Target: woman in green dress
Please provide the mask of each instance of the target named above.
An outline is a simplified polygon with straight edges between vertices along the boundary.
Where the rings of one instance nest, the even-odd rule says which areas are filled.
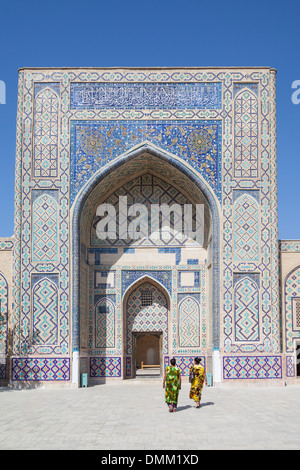
[[[200,404],[203,386],[205,381],[205,385],[207,385],[207,381],[204,367],[201,363],[201,358],[197,356],[194,360],[194,364],[190,369],[190,378],[191,384],[190,395],[190,399],[194,400],[196,404],[196,408],[200,408]]]
[[[177,407],[179,391],[181,388],[181,376],[179,367],[176,366],[176,360],[171,358],[170,363],[171,365],[166,367],[165,373],[163,381],[163,388],[165,388],[165,400],[169,408],[169,412],[175,412]]]

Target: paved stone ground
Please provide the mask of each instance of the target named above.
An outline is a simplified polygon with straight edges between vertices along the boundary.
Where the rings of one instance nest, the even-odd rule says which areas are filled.
[[[189,383],[183,383],[179,399],[178,409],[176,413],[169,413],[164,400],[164,392],[160,381],[137,380],[78,389],[50,389],[16,390],[0,389],[0,450],[92,449],[109,450],[189,450],[212,449],[300,449],[300,387],[296,386],[272,388],[203,388],[202,407],[198,411],[189,397]]]

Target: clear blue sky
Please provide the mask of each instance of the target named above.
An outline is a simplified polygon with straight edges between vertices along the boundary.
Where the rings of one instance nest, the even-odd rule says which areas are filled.
[[[132,66],[270,66],[277,69],[278,168],[279,220],[279,239],[300,239],[300,105],[291,104],[292,82],[300,79],[300,0],[253,0],[249,2],[225,0],[208,1],[196,0],[97,0],[80,2],[76,0],[28,1],[1,1],[0,6],[0,79],[7,84],[7,105],[0,105],[0,237],[13,235],[16,118],[17,100],[17,77],[19,67],[89,66],[93,67]]]

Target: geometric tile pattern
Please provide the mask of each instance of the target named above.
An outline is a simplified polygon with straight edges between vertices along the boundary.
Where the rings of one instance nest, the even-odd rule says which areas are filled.
[[[245,274],[235,285],[234,290],[234,300],[235,322],[235,341],[259,341],[259,288],[255,281]]]
[[[5,358],[6,354],[7,346],[7,342],[8,320],[8,285],[6,279],[3,274],[0,273],[0,358]],[[0,364],[2,362],[0,359]]]
[[[58,289],[56,284],[49,277],[43,277],[33,286],[33,338],[34,344],[45,344],[54,345],[58,343]]]
[[[126,308],[126,333],[127,337],[126,348],[126,352],[128,355],[132,354],[132,332],[155,331],[162,331],[163,335],[163,353],[168,354],[168,304],[166,298],[162,292],[152,284],[146,282],[135,289],[128,297]],[[142,291],[149,291],[152,295],[152,305],[146,306],[142,306]]]
[[[5,250],[9,250],[13,249],[14,244],[13,240],[0,240],[0,251]]]
[[[225,110],[232,113],[232,118],[223,120],[223,204],[222,211],[225,218],[223,224],[223,254],[222,258],[223,268],[223,328],[224,350],[225,354],[272,354],[281,352],[281,335],[279,285],[279,277],[277,192],[276,117],[276,72],[272,70],[265,75],[265,82],[256,74],[256,81],[253,74],[242,74],[244,78],[239,78],[237,87],[237,80],[228,80],[227,85],[231,87],[225,93],[229,100]],[[233,277],[235,272],[248,272],[260,272],[261,280],[259,288],[261,302],[260,309],[260,330],[262,334],[259,342],[235,342]],[[259,208],[257,212],[259,228],[258,245],[252,254],[254,258],[257,253],[257,260],[246,260],[246,252],[251,252],[252,247],[248,246],[240,251],[241,259],[235,255],[234,249],[236,249],[234,220],[236,216],[233,211],[233,194],[235,190],[244,191],[250,194],[259,192]],[[243,98],[243,84],[252,96],[247,96],[249,109],[244,111],[251,124],[247,131],[241,116],[237,116],[237,125],[243,127],[242,132],[235,128],[235,108],[239,114],[245,105],[239,98]],[[240,140],[246,135],[246,140],[240,145],[236,155],[236,143],[235,135],[236,131]],[[239,154],[245,150],[246,168],[242,167],[243,155]],[[256,116],[256,96],[260,98]],[[259,153],[256,159],[256,138],[258,143]],[[235,162],[235,156],[242,158]],[[251,240],[256,247],[255,240]],[[256,120],[258,124],[256,133]],[[234,98],[238,99],[236,104]]]
[[[121,377],[121,357],[91,357],[90,360],[90,377]]]
[[[89,295],[90,297],[88,278],[88,271],[85,267],[81,266],[80,271],[80,345],[83,349],[87,348],[89,331],[88,322],[88,318],[87,313],[89,309]]]
[[[258,204],[253,197],[246,193],[240,196],[234,203],[234,261],[259,261],[259,209]]]
[[[289,273],[285,280],[284,289],[284,299],[285,321],[285,334],[286,352],[294,352],[294,340],[300,340],[300,334],[299,327],[297,324],[297,308],[298,302],[300,298],[300,267],[298,266]]]
[[[131,357],[126,357],[125,365],[126,369],[125,374],[127,378],[131,377],[132,370],[131,363],[132,362]]]
[[[38,358],[12,358],[12,381],[66,381],[70,380],[70,358]]]
[[[0,364],[0,380],[5,380],[6,378],[6,364]]]
[[[282,360],[281,356],[252,356],[227,356],[223,357],[223,378],[227,379],[282,379]]]
[[[295,377],[295,360],[294,356],[286,356],[286,376],[289,377]]]
[[[179,347],[200,347],[200,330],[201,326],[200,319],[200,308],[199,304],[196,299],[187,295],[178,305],[179,329]]]
[[[258,100],[254,93],[247,88],[239,92],[235,98],[235,177],[240,178],[258,178]]]
[[[299,241],[291,240],[286,240],[282,241],[279,241],[280,248],[280,252],[300,252],[300,245]]]
[[[33,224],[32,245],[33,261],[38,262],[49,262],[58,260],[58,208],[57,203],[53,197],[46,193],[38,197],[33,204]]]
[[[296,298],[298,299],[293,299],[294,303],[293,307],[294,313],[294,322],[295,328],[300,329],[300,298]]]
[[[102,297],[97,303],[95,307],[95,348],[115,348],[115,306],[113,302],[107,297]]]
[[[35,98],[34,134],[34,155],[33,176],[39,178],[45,178],[57,177],[58,173],[58,121],[59,99],[56,93],[51,88],[45,88],[37,94]]]
[[[176,359],[176,364],[180,369],[181,375],[184,376],[188,376],[189,374],[190,366],[191,368],[194,364],[194,360],[195,356],[174,356],[172,357]],[[168,364],[169,366],[170,357],[165,355],[164,360],[164,364],[165,368]],[[202,359],[201,363],[206,369],[206,365],[205,356],[198,356]]]

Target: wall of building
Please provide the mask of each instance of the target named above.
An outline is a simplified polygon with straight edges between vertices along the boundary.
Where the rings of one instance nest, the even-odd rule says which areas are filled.
[[[13,237],[11,238],[0,238],[0,385],[7,384],[9,380],[9,366],[10,364],[8,358],[11,346],[12,328],[11,316],[12,310],[12,299],[13,257]]]
[[[280,243],[280,259],[281,277],[282,321],[282,349],[285,356],[285,368],[286,378],[288,383],[296,383],[299,376],[299,365],[297,371],[297,365],[300,360],[298,343],[300,345],[300,240],[282,240]]]
[[[96,202],[103,201],[113,187],[119,187],[145,172],[145,166],[164,180],[171,176],[174,186],[189,194],[199,191],[204,194],[211,214],[211,247],[205,273],[211,281],[207,292],[211,303],[206,333],[211,347],[208,358],[217,382],[232,384],[282,381],[285,374],[281,349],[277,215],[276,134],[275,70],[266,68],[127,69],[20,69],[17,127],[14,306],[16,332],[12,362],[12,382],[17,383],[27,380],[49,383],[78,385],[82,366],[102,378],[121,377],[129,363],[123,353],[121,323],[121,307],[125,291],[144,274],[157,281],[159,276],[166,275],[162,283],[172,299],[174,325],[178,319],[180,298],[186,288],[180,283],[181,269],[196,272],[202,269],[188,264],[190,254],[182,255],[182,266],[171,251],[149,253],[137,246],[135,255],[118,251],[103,252],[104,247],[95,247],[81,230],[94,212]],[[115,286],[105,290],[112,304],[116,301],[117,348],[90,349],[89,329],[92,321],[91,310],[87,311],[90,300],[85,295],[93,284],[95,269],[102,272],[115,271]],[[168,354],[176,356],[184,373],[194,353],[193,347],[180,348],[174,342]],[[175,262],[165,273],[160,261],[166,252]],[[89,261],[79,263],[81,252],[87,254]],[[92,258],[100,254],[101,264],[93,263]],[[143,258],[142,266],[136,256]]]

